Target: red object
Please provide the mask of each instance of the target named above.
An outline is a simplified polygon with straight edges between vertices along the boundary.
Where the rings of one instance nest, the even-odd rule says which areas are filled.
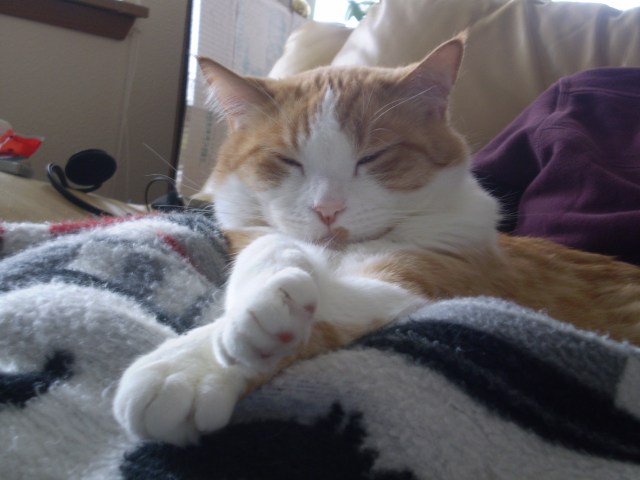
[[[28,158],[39,148],[42,143],[41,138],[31,137],[26,137],[13,133],[15,132],[10,129],[0,136],[0,157],[6,156],[16,158]]]
[[[192,263],[191,259],[186,248],[174,237],[161,231],[158,231],[157,234],[159,238],[175,252],[180,256],[188,261]]]
[[[59,235],[76,233],[80,231],[98,227],[108,226],[113,224],[127,221],[136,218],[140,218],[147,215],[143,214],[133,215],[121,217],[101,217],[97,219],[92,219],[66,222],[51,224],[49,227],[49,233],[54,236]]]

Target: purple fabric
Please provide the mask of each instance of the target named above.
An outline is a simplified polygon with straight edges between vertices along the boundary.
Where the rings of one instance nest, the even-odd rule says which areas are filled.
[[[562,244],[580,249],[614,256],[622,260],[640,265],[640,68],[600,68],[586,71],[561,79],[539,97],[493,140],[473,157],[474,170],[484,185],[502,201],[505,214],[503,229],[517,235],[544,237]]]

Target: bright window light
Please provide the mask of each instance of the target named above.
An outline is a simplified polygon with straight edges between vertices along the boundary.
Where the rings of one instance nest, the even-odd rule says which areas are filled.
[[[355,27],[359,22],[352,17],[348,22],[345,18],[349,3],[348,0],[316,0],[313,15],[313,20],[321,22],[338,23],[345,24],[351,27]]]
[[[348,5],[348,0],[316,0],[313,15],[313,19],[320,22],[345,23],[345,16]],[[587,3],[602,3],[621,10],[625,10],[640,6],[640,0],[553,0],[556,1],[581,1]],[[350,26],[354,26],[358,22],[352,19],[346,24]],[[390,0],[393,1],[405,1],[403,0]]]
[[[580,1],[586,3],[602,3],[610,6],[617,9],[621,10],[625,10],[640,6],[640,0],[553,0],[556,1]]]
[[[345,23],[345,14],[349,3],[345,0],[316,0],[313,15],[313,19],[322,22]]]

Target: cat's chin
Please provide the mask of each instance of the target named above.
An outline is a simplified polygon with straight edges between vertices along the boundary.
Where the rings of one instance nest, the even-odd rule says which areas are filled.
[[[340,249],[345,247],[350,241],[350,234],[349,230],[343,227],[336,227],[330,231],[330,232],[314,241],[313,243],[319,244],[334,249]]]
[[[355,229],[347,226],[339,225],[331,226],[331,229],[324,226],[309,224],[294,224],[294,222],[273,222],[270,227],[285,234],[308,243],[314,244],[333,249],[341,249],[350,244],[356,244],[380,239],[388,235],[394,230],[394,226],[383,226],[381,225],[376,228],[370,228],[361,229],[354,225]]]
[[[311,242],[320,245],[336,250],[345,248],[347,245],[366,242],[380,239],[392,231],[392,228],[390,227],[380,232],[372,233],[368,235],[355,233],[344,227],[336,227],[331,229],[331,232],[319,237]]]

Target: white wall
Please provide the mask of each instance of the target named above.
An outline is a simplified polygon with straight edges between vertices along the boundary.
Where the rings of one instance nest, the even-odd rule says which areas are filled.
[[[142,3],[150,9],[150,18],[137,20],[128,38],[121,42],[0,14],[0,117],[10,122],[18,133],[45,136],[45,143],[31,159],[37,178],[44,179],[45,165],[51,161],[64,165],[69,156],[82,149],[101,147],[115,157],[119,166],[115,176],[100,189],[98,193],[124,200],[141,201],[150,173],[168,174],[168,166],[143,145],[147,144],[170,162],[173,145],[177,106],[182,94],[179,83],[187,0],[146,0]]]

